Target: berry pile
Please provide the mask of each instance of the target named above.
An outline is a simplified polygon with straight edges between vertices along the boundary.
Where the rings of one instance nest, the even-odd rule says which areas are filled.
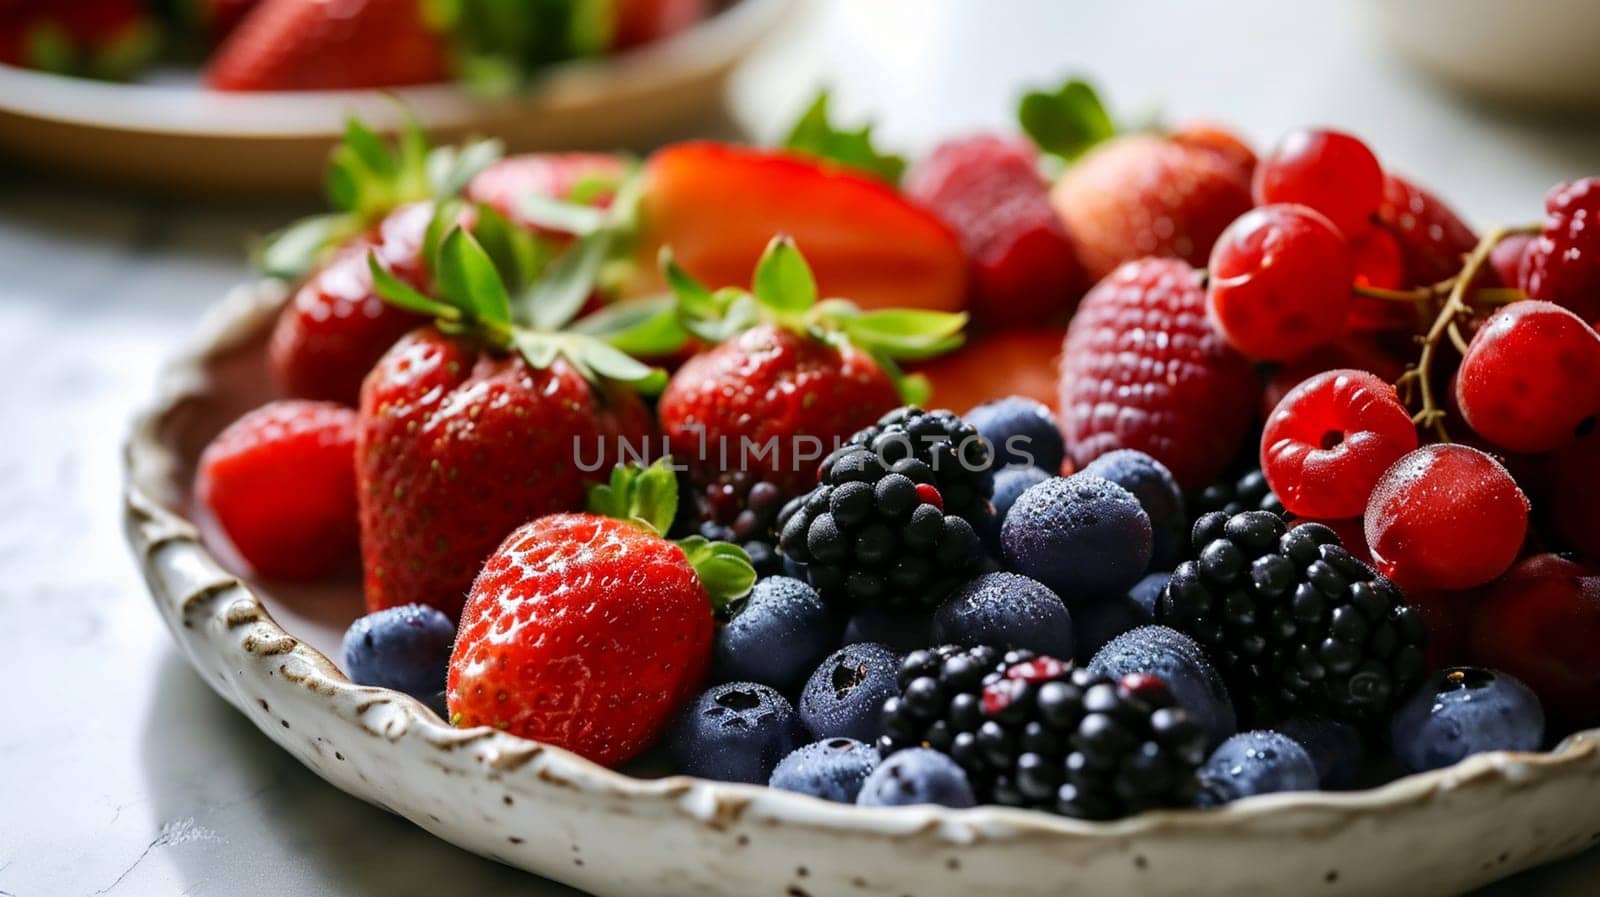
[[[781,151],[692,142],[659,150],[635,177],[612,156],[517,157],[425,197],[378,178],[338,219],[347,232],[319,253],[273,338],[273,367],[290,398],[244,416],[203,454],[195,497],[237,561],[262,577],[322,578],[361,557],[368,610],[346,638],[344,666],[354,681],[409,693],[461,726],[490,725],[613,765],[668,756],[678,771],[866,806],[1002,804],[1100,821],[1158,808],[1209,807],[1276,791],[1349,787],[1490,750],[1531,750],[1600,719],[1600,540],[1591,515],[1600,490],[1600,336],[1595,332],[1600,179],[1558,187],[1539,225],[1476,234],[1439,198],[1392,172],[1361,139],[1337,131],[1297,130],[1262,157],[1214,126],[1124,137],[1082,82],[1025,99],[1021,118],[1037,149],[1002,134],[953,141],[913,168],[871,146],[870,129],[838,130],[815,104]],[[1067,323],[1043,350],[1004,326],[1042,318]],[[1077,160],[1053,186],[1040,179],[1037,155]],[[339,154],[341,179],[366,163],[352,148]],[[616,297],[619,283],[670,296]],[[958,393],[968,411],[931,410]],[[375,167],[405,171],[406,150]]]

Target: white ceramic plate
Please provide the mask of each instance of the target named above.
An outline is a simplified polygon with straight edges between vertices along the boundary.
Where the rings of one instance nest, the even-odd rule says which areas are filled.
[[[505,140],[512,150],[586,149],[633,146],[702,123],[720,113],[724,83],[735,66],[780,22],[796,0],[741,0],[713,17],[672,38],[601,60],[566,63],[550,68],[528,92],[502,101],[474,99],[452,85],[373,91],[224,94],[202,90],[192,81],[118,84],[66,77],[0,65],[0,149],[52,168],[188,191],[215,190],[262,193],[320,185],[328,149],[338,138],[348,115],[357,114],[383,129],[400,123],[399,97],[439,142],[454,142],[473,134],[492,134]]]
[[[675,777],[648,781],[616,774],[568,753],[485,728],[452,730],[415,700],[391,691],[352,685],[332,662],[343,627],[361,610],[357,585],[290,591],[261,588],[235,578],[205,549],[187,512],[193,465],[204,444],[234,417],[270,397],[263,345],[285,290],[265,284],[238,290],[213,311],[196,343],[172,363],[149,410],[137,418],[126,452],[126,531],[157,606],[181,648],[206,681],[272,739],[329,782],[464,848],[607,897],[847,897],[960,897],[988,893],[1017,897],[1063,897],[1067,895],[1450,894],[1600,842],[1600,730],[1573,736],[1551,754],[1490,754],[1367,792],[1268,795],[1215,811],[1154,813],[1112,824],[1088,824],[1037,813],[995,808],[955,811],[932,808],[858,809],[782,792]]]

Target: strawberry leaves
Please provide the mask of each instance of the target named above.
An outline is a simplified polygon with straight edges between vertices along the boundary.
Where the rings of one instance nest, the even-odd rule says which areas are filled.
[[[730,287],[711,291],[685,271],[664,248],[661,263],[666,281],[676,297],[682,325],[699,338],[720,342],[758,323],[770,323],[829,342],[850,344],[870,354],[891,377],[907,401],[925,397],[925,382],[901,374],[897,361],[926,359],[954,349],[962,343],[967,314],[912,309],[864,311],[848,300],[834,298],[819,301],[814,275],[791,238],[778,235],[769,244],[755,268],[750,291]]]
[[[824,89],[796,122],[782,144],[784,148],[800,154],[836,163],[862,172],[891,184],[898,184],[906,166],[906,160],[900,156],[878,152],[872,141],[872,124],[853,130],[839,129],[831,123],[829,111],[830,94]]]
[[[520,297],[513,298],[490,252],[467,230],[455,225],[439,241],[432,262],[437,295],[428,295],[397,278],[383,267],[375,253],[369,252],[368,262],[377,295],[392,304],[434,318],[438,327],[445,332],[473,336],[498,349],[518,352],[530,366],[544,370],[561,357],[586,379],[625,383],[643,394],[653,394],[665,387],[666,372],[643,363],[606,341],[605,335],[575,330],[563,331],[588,295],[560,281],[576,265],[581,264],[582,241],[570,248],[547,271],[548,278],[559,281],[553,285],[544,278],[536,279]],[[515,313],[520,308],[528,311],[529,324]],[[564,261],[579,254],[580,262]]]
[[[1096,144],[1116,135],[1117,129],[1109,113],[1092,86],[1082,79],[1070,79],[1053,91],[1035,91],[1027,93],[1020,101],[1018,112],[1019,123],[1024,131],[1042,151],[1069,162],[1080,156]]]
[[[480,141],[461,147],[431,148],[421,127],[409,117],[392,146],[359,119],[348,120],[343,141],[331,153],[323,185],[334,212],[307,218],[266,238],[257,253],[257,264],[266,275],[294,281],[309,272],[326,250],[356,236],[400,205],[430,199],[443,200],[457,195],[477,173],[496,161],[503,151],[498,141]]]
[[[646,468],[633,465],[617,465],[613,469],[608,483],[588,486],[587,506],[589,512],[629,522],[655,535],[665,536],[676,517],[679,495],[677,477],[668,459],[662,459]],[[698,535],[676,540],[705,588],[716,610],[723,610],[733,601],[746,595],[756,580],[756,573],[746,552],[738,546],[724,542],[713,542]]]

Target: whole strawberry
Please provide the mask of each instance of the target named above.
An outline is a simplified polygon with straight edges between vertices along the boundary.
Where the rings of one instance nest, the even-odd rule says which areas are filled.
[[[224,91],[328,90],[394,87],[445,81],[451,70],[446,38],[429,25],[422,0],[262,0],[234,29],[212,57],[204,76],[208,88]]]
[[[386,354],[363,383],[356,465],[368,610],[422,602],[453,614],[459,613],[467,588],[483,560],[510,530],[531,518],[581,507],[585,482],[599,478],[619,450],[645,451],[652,428],[647,408],[624,384],[658,389],[665,377],[594,337],[554,330],[575,312],[587,292],[543,287],[524,297],[539,330],[513,323],[512,301],[489,256],[466,231],[456,229],[443,239],[437,260],[441,299],[424,295],[369,261],[378,291],[387,300],[438,321],[405,337]]]
[[[1532,298],[1553,302],[1567,307],[1591,324],[1600,323],[1600,177],[1590,177],[1553,187],[1546,199],[1546,216],[1542,231],[1524,252],[1520,274],[1521,288]]]
[[[1227,344],[1206,319],[1206,301],[1200,273],[1178,259],[1150,259],[1124,264],[1085,296],[1067,332],[1061,364],[1059,411],[1071,461],[1079,468],[1112,449],[1140,449],[1165,464],[1185,489],[1196,489],[1214,481],[1238,450],[1253,419],[1260,388],[1251,364]]]
[[[840,442],[901,403],[893,360],[928,357],[957,345],[966,315],[906,310],[863,312],[841,299],[819,302],[811,271],[791,240],[774,238],[755,269],[753,292],[730,290],[708,291],[668,259],[666,266],[683,315],[697,336],[720,344],[690,359],[674,374],[658,405],[661,425],[675,459],[686,465],[691,479],[702,486],[734,473],[747,481],[771,481],[787,495],[814,486],[817,462]]]
[[[517,528],[489,557],[471,587],[450,661],[447,698],[452,722],[459,727],[486,725],[572,751],[604,766],[615,766],[637,755],[658,739],[678,708],[701,687],[711,656],[715,611],[748,591],[756,576],[742,550],[694,536],[674,543],[662,537],[674,518],[677,501],[676,476],[662,463],[647,469],[616,467],[609,485],[591,487],[588,513],[565,513],[538,518]]]

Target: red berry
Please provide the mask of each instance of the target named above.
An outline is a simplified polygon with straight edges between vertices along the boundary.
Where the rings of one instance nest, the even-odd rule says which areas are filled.
[[[1404,285],[1412,287],[1435,284],[1460,272],[1465,257],[1476,245],[1478,237],[1456,212],[1434,195],[1397,175],[1390,175],[1384,178],[1382,197],[1377,216],[1382,228],[1393,235],[1399,243],[1405,270]]]
[[[1488,262],[1495,275],[1499,285],[1516,287],[1520,281],[1520,272],[1524,256],[1535,240],[1534,236],[1527,234],[1512,234],[1500,240],[1491,251]]]
[[[1333,519],[1351,518],[1363,514],[1374,485],[1395,462],[1418,446],[1415,426],[1392,385],[1367,372],[1344,368],[1315,375],[1289,392],[1268,419],[1262,438],[1261,459],[1263,475],[1288,512],[1298,516]]]
[[[1296,203],[1308,206],[1322,213],[1345,235],[1355,237],[1367,232],[1382,200],[1384,176],[1378,160],[1367,146],[1356,137],[1339,131],[1316,129],[1303,129],[1289,133],[1260,163],[1255,172],[1253,195],[1258,206],[1273,203]]]
[[[1355,273],[1354,282],[1358,285],[1383,289],[1397,289],[1403,286],[1405,279],[1404,266],[1399,242],[1386,230],[1374,229],[1351,242],[1351,249],[1355,259]]]
[[[1408,361],[1416,355],[1412,336],[1362,331],[1351,331],[1339,339],[1290,362],[1278,366],[1268,380],[1262,394],[1261,419],[1266,420],[1288,392],[1306,380],[1322,372],[1340,369],[1355,369],[1377,375],[1382,381],[1395,382],[1404,374]]]
[[[1595,646],[1600,643],[1600,571],[1549,553],[1526,558],[1490,589],[1471,626],[1474,661],[1512,674],[1531,687],[1551,715],[1574,727],[1600,722],[1600,664],[1595,661]]]
[[[960,237],[971,267],[971,309],[978,322],[994,325],[1037,323],[1042,319],[1064,319],[1087,285],[1070,236],[1050,201],[1049,188],[1039,173],[1035,151],[1019,141],[984,135],[945,142],[912,169],[906,178],[905,194],[936,212]]]
[[[1392,466],[1376,484],[1366,509],[1364,527],[1378,569],[1404,588],[1467,589],[1486,583],[1505,571],[1515,560],[1526,535],[1529,503],[1506,468],[1483,451],[1456,444],[1435,444],[1417,449]]]
[[[261,576],[304,581],[326,575],[357,556],[357,504],[355,474],[356,412],[331,403],[283,399],[258,408],[229,425],[205,450],[199,462],[196,495],[200,506],[218,523],[240,556]]]
[[[1483,589],[1456,591],[1434,591],[1414,588],[1406,591],[1406,601],[1422,616],[1428,636],[1424,646],[1425,667],[1432,669],[1471,664],[1474,660],[1470,644],[1474,618],[1483,599]]]
[[[1551,532],[1562,544],[1575,550],[1588,562],[1600,564],[1600,528],[1595,521],[1595,509],[1600,506],[1600,433],[1590,433],[1548,456],[1546,471],[1553,485],[1544,499],[1542,507],[1547,516]]]
[[[1247,178],[1252,174],[1257,164],[1257,158],[1252,148],[1233,131],[1221,125],[1205,121],[1193,121],[1180,126],[1169,135],[1172,142],[1185,146],[1205,149],[1219,155],[1236,166]]]
[[[1520,286],[1531,298],[1554,302],[1568,307],[1589,323],[1600,322],[1600,177],[1591,177],[1554,187],[1546,198],[1546,217],[1542,232],[1526,250],[1520,272]]]
[[[944,510],[942,496],[934,485],[927,483],[918,484],[915,489],[919,502],[933,505],[940,510]]]
[[[1210,257],[1210,280],[1207,292],[1209,316],[1230,344],[1245,355],[1258,360],[1281,361],[1294,358],[1340,335],[1351,303],[1351,287],[1355,273],[1353,256],[1346,241],[1327,219],[1305,206],[1270,205],[1245,213],[1221,235]]]
[[[1079,469],[1101,454],[1119,448],[1138,448],[1165,464],[1184,488],[1198,489],[1216,480],[1240,446],[1253,419],[1260,386],[1248,360],[1227,345],[1205,317],[1205,296],[1198,271],[1176,259],[1145,259],[1122,266],[1085,296],[1068,330],[1061,363],[1060,402],[1061,423],[1073,465]]]
[[[1498,448],[1521,453],[1546,453],[1571,441],[1600,414],[1600,337],[1579,317],[1561,306],[1542,301],[1525,301],[1498,310],[1476,333],[1456,375],[1456,398],[1465,420],[1476,432]]]

